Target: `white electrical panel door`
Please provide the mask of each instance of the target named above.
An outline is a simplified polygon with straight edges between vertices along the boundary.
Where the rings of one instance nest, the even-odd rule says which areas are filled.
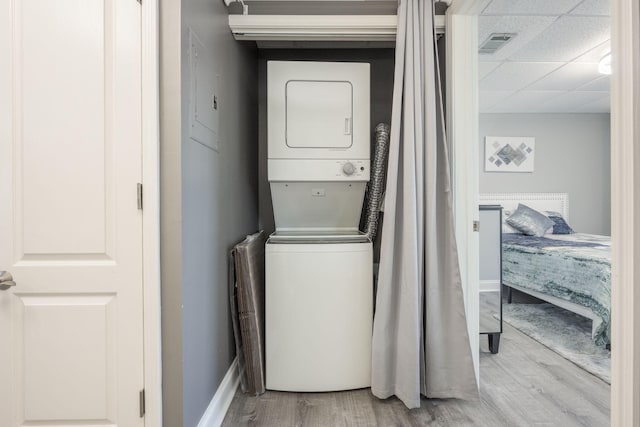
[[[286,145],[293,148],[349,148],[352,144],[352,109],[353,87],[349,82],[341,81],[293,81],[286,83]]]
[[[190,72],[189,76],[190,86],[189,109],[189,135],[192,140],[214,150],[219,151],[219,95],[218,72],[210,72],[217,69],[217,65],[210,51],[198,38],[194,32],[190,30],[189,35],[190,46],[189,55],[189,62]]]

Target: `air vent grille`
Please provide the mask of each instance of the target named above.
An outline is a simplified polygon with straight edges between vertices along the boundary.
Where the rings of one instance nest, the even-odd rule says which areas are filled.
[[[479,54],[492,54],[501,48],[514,38],[518,34],[514,33],[492,33],[487,40],[480,45],[479,50]]]

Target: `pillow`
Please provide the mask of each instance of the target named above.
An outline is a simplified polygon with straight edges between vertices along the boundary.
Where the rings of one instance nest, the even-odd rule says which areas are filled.
[[[549,219],[551,219],[554,223],[552,231],[552,234],[574,234],[575,232],[568,224],[559,212],[547,211],[545,213]]]
[[[513,212],[508,210],[503,210],[502,230],[502,234],[521,234],[521,232],[512,227],[508,224],[506,222],[506,218],[510,216]]]
[[[508,224],[524,234],[541,237],[554,225],[553,221],[543,214],[523,204],[519,204],[515,212],[505,220]]]

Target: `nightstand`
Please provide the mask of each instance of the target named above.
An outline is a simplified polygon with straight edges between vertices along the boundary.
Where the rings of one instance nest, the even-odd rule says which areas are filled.
[[[486,334],[488,338],[489,350],[494,354],[498,353],[500,338],[503,329],[502,324],[502,205],[480,205],[479,217],[480,221],[479,232],[479,255],[480,291],[479,300],[480,334]]]

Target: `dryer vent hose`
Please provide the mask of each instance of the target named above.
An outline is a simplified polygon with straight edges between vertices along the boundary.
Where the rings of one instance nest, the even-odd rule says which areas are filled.
[[[367,199],[364,222],[364,232],[373,242],[377,233],[379,214],[383,202],[386,180],[386,172],[389,142],[390,126],[385,123],[380,123],[375,128],[375,139],[374,156],[371,172],[370,182],[368,186],[366,200]]]

